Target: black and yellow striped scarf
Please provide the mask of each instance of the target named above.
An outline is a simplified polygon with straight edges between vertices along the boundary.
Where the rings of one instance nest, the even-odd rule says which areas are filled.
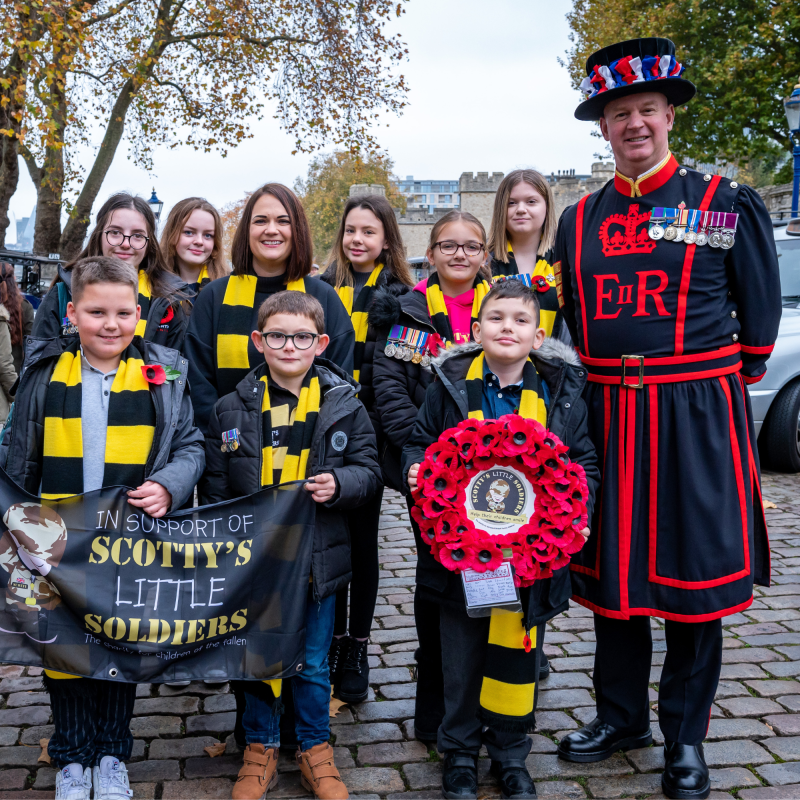
[[[262,435],[263,439],[261,481],[261,487],[302,479],[306,477],[311,444],[321,403],[320,387],[316,369],[313,365],[304,378],[296,407],[290,413],[288,404],[272,408],[269,393],[269,373],[265,366],[264,374],[259,379],[264,384],[262,403]],[[288,443],[286,447],[273,448],[272,443],[273,430],[290,427]]]
[[[341,286],[335,289],[350,318],[355,334],[354,361],[353,378],[359,380],[361,366],[364,356],[366,339],[368,331],[368,312],[378,279],[384,267],[384,264],[378,264],[372,271],[366,283],[359,293],[354,305],[353,299],[354,291],[352,286]]]
[[[556,273],[552,263],[554,256],[554,252],[551,248],[543,256],[538,258],[531,276],[532,280],[543,276],[549,287],[548,291],[540,292],[533,288],[540,306],[540,327],[544,328],[547,337],[551,337],[560,311],[560,307],[558,299],[558,291],[551,291],[556,288]],[[507,265],[508,269],[506,273],[493,275],[493,282],[504,279],[513,278],[520,274],[514,258],[510,242],[507,248],[510,259]]]
[[[481,689],[479,714],[484,723],[498,730],[527,732],[533,722],[541,645],[536,629],[530,630],[530,649],[526,652],[526,635],[522,612],[512,612],[499,608],[493,608],[491,613],[487,653]],[[547,414],[542,395],[540,378],[532,362],[529,358],[523,368],[523,384],[518,415],[547,425]],[[469,419],[484,420],[482,405],[484,378],[484,355],[482,351],[471,363],[466,378]]]
[[[438,273],[434,272],[428,279],[426,289],[426,296],[428,311],[434,329],[444,341],[449,348],[454,341],[454,336],[445,301],[440,285]],[[473,284],[474,296],[471,317],[470,329],[468,333],[470,340],[472,337],[472,324],[477,321],[478,315],[482,301],[490,289],[490,285],[478,273]]]
[[[112,385],[109,402],[103,482],[105,486],[123,485],[135,488],[144,482],[146,465],[155,435],[156,413],[150,394],[150,388],[142,373],[143,359],[138,349],[132,343],[124,352]],[[46,499],[58,499],[83,493],[83,468],[81,355],[79,343],[75,342],[60,356],[50,380],[45,405],[41,496]]]
[[[228,369],[239,371],[251,369],[248,351],[253,324],[253,314],[258,278],[254,275],[231,275],[228,279],[218,326],[216,345],[217,371]],[[305,292],[305,281],[301,279],[286,284],[286,290]]]
[[[139,292],[138,297],[138,304],[141,309],[140,317],[135,330],[135,335],[144,338],[152,296],[152,287],[147,273],[143,270],[139,270],[138,275]]]

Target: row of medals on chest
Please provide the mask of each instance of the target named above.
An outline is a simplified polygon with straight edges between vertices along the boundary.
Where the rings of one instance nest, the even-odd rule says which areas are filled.
[[[698,246],[708,245],[714,248],[731,249],[735,240],[735,233],[738,221],[738,214],[732,213],[704,211],[686,208],[684,202],[676,208],[654,207],[651,213],[648,234],[651,239],[656,240],[664,239],[668,241],[683,242],[688,245],[694,244]]]
[[[424,367],[428,367],[431,362],[431,355],[427,348],[430,334],[425,332],[398,325],[394,325],[391,330],[383,353],[388,357],[393,357],[398,360],[420,364]]]

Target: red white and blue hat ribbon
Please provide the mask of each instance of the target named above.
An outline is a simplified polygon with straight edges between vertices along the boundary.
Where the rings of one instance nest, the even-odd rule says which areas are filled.
[[[592,74],[586,77],[581,83],[580,88],[586,94],[588,99],[600,93],[619,87],[641,82],[658,80],[666,78],[680,77],[685,69],[672,55],[656,56],[649,56],[642,58],[628,55],[613,62],[608,66],[595,65]]]

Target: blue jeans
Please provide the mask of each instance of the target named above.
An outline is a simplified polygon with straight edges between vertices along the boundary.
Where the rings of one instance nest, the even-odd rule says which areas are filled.
[[[332,640],[335,614],[335,594],[319,602],[314,601],[312,588],[310,585],[306,616],[306,647],[304,668],[302,672],[284,681],[282,692],[286,692],[290,685],[293,694],[296,720],[296,734],[302,752],[330,739],[329,711],[331,690],[328,663],[328,651]],[[258,743],[268,747],[277,747],[280,743],[279,721],[281,716],[273,713],[270,703],[246,691],[246,705],[242,721],[247,743]]]

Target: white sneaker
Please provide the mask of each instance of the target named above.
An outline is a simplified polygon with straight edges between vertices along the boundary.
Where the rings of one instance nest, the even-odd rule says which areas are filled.
[[[55,796],[56,800],[89,800],[92,786],[91,768],[84,770],[80,763],[71,763],[56,773],[56,784]]]
[[[126,766],[113,756],[104,756],[101,760],[99,767],[93,767],[94,800],[130,800],[133,796],[133,792],[130,788]]]

